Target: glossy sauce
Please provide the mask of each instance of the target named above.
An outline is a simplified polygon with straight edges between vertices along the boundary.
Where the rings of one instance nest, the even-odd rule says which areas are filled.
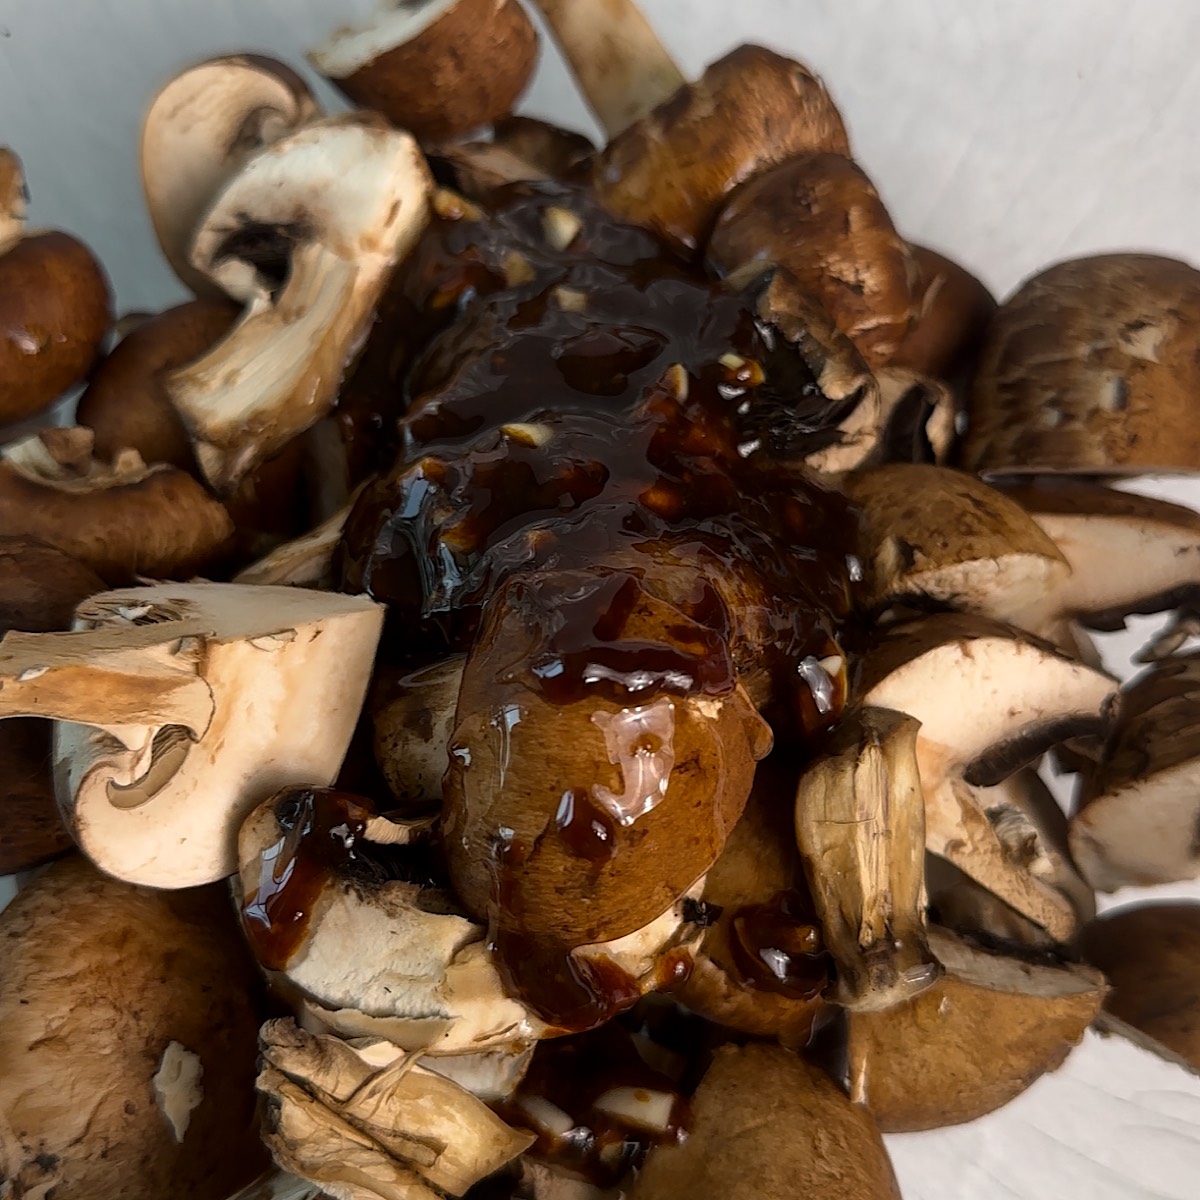
[[[765,904],[741,907],[730,915],[729,944],[743,984],[756,989],[773,991],[797,1000],[814,1000],[828,983],[830,959],[824,948],[819,921],[810,903],[799,892],[788,891],[780,893]]]

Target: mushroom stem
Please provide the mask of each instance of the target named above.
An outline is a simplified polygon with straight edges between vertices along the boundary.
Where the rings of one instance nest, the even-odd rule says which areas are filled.
[[[5,253],[24,235],[27,199],[27,195],[23,169],[20,160],[15,153],[6,147],[0,147],[0,256]]]
[[[655,108],[686,83],[685,77],[633,0],[535,0],[565,58],[569,63],[585,99],[608,137],[612,138]]]

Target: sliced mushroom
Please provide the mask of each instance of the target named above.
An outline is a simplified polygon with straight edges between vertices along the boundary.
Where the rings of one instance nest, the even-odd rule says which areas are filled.
[[[795,801],[795,833],[828,948],[837,966],[836,1002],[853,1011],[879,1011],[899,1004],[934,984],[941,971],[926,943],[924,908],[925,810],[916,752],[917,721],[896,712],[866,708],[843,722],[821,754],[801,775]]]
[[[1179,901],[1140,904],[1111,910],[1087,927],[1079,942],[1085,959],[1104,972],[1112,988],[1105,999],[1104,1010],[1096,1023],[1101,1030],[1125,1035],[1144,1047],[1200,1073],[1200,903]]]
[[[858,165],[840,153],[796,153],[778,165],[760,171],[729,195],[705,247],[708,260],[723,272],[735,271],[752,261],[785,267],[805,291],[818,300],[872,368],[892,360],[913,321],[916,265],[906,242],[898,235],[876,189]]]
[[[1200,848],[1196,836],[1200,813],[1200,651],[1168,658],[1145,671],[1122,690],[1114,724],[1100,760],[1082,779],[1077,811],[1070,825],[1070,848],[1082,874],[1099,891],[1113,891],[1122,886],[1144,886],[1200,877]]]
[[[205,212],[223,187],[257,152],[316,117],[319,109],[303,80],[282,62],[256,55],[236,55],[211,59],[182,72],[165,85],[150,102],[143,124],[140,149],[142,180],[150,218],[164,256],[179,278],[198,295],[215,292],[212,280],[190,262],[191,244]]]
[[[1096,256],[1059,263],[1027,281],[999,308],[988,329],[968,402],[968,426],[960,453],[967,469],[1004,474],[1024,474],[1054,471],[1109,475],[1200,467],[1200,434],[1192,414],[1192,399],[1200,387],[1200,366],[1194,354],[1194,324],[1200,316],[1200,272],[1180,261],[1152,255],[1127,253]]]
[[[1103,977],[1091,968],[1063,963],[1050,956],[1021,958],[990,952],[931,926],[928,943],[946,971],[941,980],[906,1004],[882,1013],[852,1012],[848,1018],[850,1098],[867,1109],[886,1133],[938,1128],[973,1120],[1006,1104],[1043,1074],[1058,1067],[1098,1013],[1106,991]]]
[[[849,1200],[899,1200],[900,1194],[879,1132],[868,1114],[850,1102],[827,1074],[783,1048],[762,1044],[720,1047],[691,1101],[692,1113],[688,1137],[680,1144],[653,1148],[628,1193],[629,1200],[674,1200],[687,1196],[718,1196],[728,1200],[763,1200],[768,1197],[835,1196]]]
[[[408,252],[426,225],[431,179],[413,138],[361,113],[312,122],[258,155],[226,186],[204,218],[193,244],[192,262],[236,298],[249,302],[245,314],[229,335],[200,360],[167,376],[167,391],[190,432],[202,470],[214,487],[228,492],[259,463],[330,411],[343,374],[368,332],[374,308],[395,266]]]
[[[117,882],[77,856],[52,865],[35,877],[0,916],[5,961],[0,985],[0,1189],[16,1198],[67,1195],[157,1200],[174,1195],[221,1200],[256,1176],[266,1164],[256,1125],[253,1090],[256,1038],[262,1002],[261,986],[221,885],[173,894]]]
[[[979,480],[958,471],[924,464],[895,463],[864,470],[845,479],[842,485],[863,513],[861,554],[867,573],[864,603],[880,610],[898,602],[947,606],[999,620],[1013,620],[1065,585],[1070,567],[1057,545],[1017,503]]]
[[[10,424],[39,414],[86,376],[99,355],[112,319],[110,288],[105,272],[86,245],[61,231],[27,231],[25,227],[26,194],[23,170],[17,155],[0,146],[0,412],[0,425]]]
[[[326,43],[309,55],[310,61],[357,106],[377,112],[423,141],[459,138],[511,112],[530,79],[537,59],[539,36],[518,0],[385,0],[374,16],[361,26],[338,29]]]
[[[147,465],[135,450],[121,450],[110,464],[94,458],[92,431],[77,427],[49,429],[5,447],[0,454],[0,536],[33,536],[77,559],[112,584],[124,584],[140,576],[160,579],[191,575],[214,565],[227,550],[235,528],[227,510],[187,473],[169,465]]]
[[[860,684],[863,703],[907,713],[921,722],[916,751],[925,798],[927,849],[944,857],[1062,942],[1070,939],[1078,925],[1075,910],[1063,894],[1030,871],[1036,848],[1022,838],[1006,844],[1000,813],[990,816],[987,785],[997,783],[1065,736],[1098,728],[1117,687],[1115,680],[1010,627],[957,613],[906,622],[891,629],[864,662]]]
[[[74,633],[8,634],[0,644],[0,715],[54,717],[58,793],[69,827],[86,854],[110,875],[151,886],[180,889],[222,878],[236,870],[236,830],[247,811],[280,787],[296,781],[330,782],[340,768],[365,692],[382,620],[381,609],[365,598],[291,589],[212,584],[163,585],[102,593],[78,608]]]

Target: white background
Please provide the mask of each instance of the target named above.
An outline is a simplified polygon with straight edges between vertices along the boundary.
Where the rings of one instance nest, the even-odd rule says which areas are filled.
[[[1101,249],[1152,249],[1200,260],[1200,165],[1194,126],[1200,106],[1200,4],[1162,0],[716,0],[645,0],[644,7],[689,74],[743,40],[757,39],[801,59],[824,76],[843,111],[857,155],[878,186],[903,233],[958,257],[1001,293],[1054,259]],[[215,53],[251,50],[275,55],[303,68],[303,52],[338,24],[367,12],[366,0],[0,0],[0,140],[15,148],[27,164],[34,225],[66,227],[89,242],[110,269],[122,310],[161,307],[184,295],[160,261],[140,201],[136,152],[140,115],[156,86],[179,68]],[[1200,1081],[1122,1044],[1090,1036],[1082,1049],[1003,1112],[959,1129],[889,1139],[906,1200],[1061,1198],[1179,1200],[1200,1195]],[[549,51],[523,108],[594,132],[560,64]]]

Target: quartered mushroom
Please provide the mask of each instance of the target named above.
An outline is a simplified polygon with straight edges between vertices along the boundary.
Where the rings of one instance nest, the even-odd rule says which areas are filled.
[[[1143,903],[1110,910],[1084,930],[1079,946],[1086,960],[1104,973],[1111,987],[1096,1025],[1102,1031],[1123,1035],[1143,1047],[1200,1073],[1200,903],[1181,901]]]
[[[1082,776],[1077,807],[1070,829],[1070,849],[1085,879],[1100,891],[1113,891],[1122,886],[1145,886],[1200,877],[1200,848],[1195,837],[1200,816],[1200,651],[1171,657],[1150,667],[1122,689],[1113,726],[1098,763]]]
[[[537,59],[539,36],[518,0],[384,0],[374,15],[362,24],[337,30],[327,42],[309,55],[310,61],[356,105],[380,113],[394,125],[407,130],[423,142],[461,137],[510,113],[530,79]]]
[[[22,165],[13,151],[0,146],[0,426],[20,421],[43,412],[71,387],[84,379],[99,356],[112,319],[109,283],[101,265],[83,243],[66,232],[25,229],[27,195]]]
[[[1200,432],[1193,418],[1193,398],[1200,387],[1200,362],[1196,361],[1194,327],[1200,312],[1200,272],[1184,262],[1154,255],[1129,253],[1094,256],[1060,263],[1031,278],[1001,305],[989,326],[977,366],[967,408],[968,425],[961,449],[962,464],[972,470],[1000,474],[1037,474],[1056,471],[1108,475],[1196,468],[1200,463]]]
[[[923,464],[893,463],[864,470],[845,478],[841,484],[863,514],[861,551],[866,574],[864,604],[881,611],[892,605],[942,606],[1011,622],[1067,585],[1070,566],[1055,542],[1017,502],[973,477],[952,469]]]
[[[837,1196],[841,1200],[899,1200],[900,1194],[879,1131],[870,1115],[849,1101],[839,1087],[820,1069],[779,1046],[751,1044],[719,1048],[691,1100],[692,1117],[686,1141],[652,1149],[628,1193],[629,1200],[677,1200],[681,1197],[713,1196],[731,1200],[763,1200],[795,1196]]]
[[[235,527],[227,509],[186,472],[166,464],[147,465],[135,450],[121,449],[109,463],[94,457],[93,432],[82,427],[48,429],[9,445],[0,452],[0,536],[33,536],[76,558],[113,585],[125,584],[140,576],[161,579],[190,576],[216,564],[229,547]]]
[[[218,196],[199,227],[192,246],[191,263],[248,306],[235,328],[204,357],[166,377],[169,396],[187,426],[205,477],[219,490],[229,492],[255,466],[324,416],[333,407],[342,376],[369,331],[374,308],[396,264],[405,257],[426,226],[431,179],[414,139],[370,115],[350,114],[311,123],[254,157]]]
[[[853,1011],[881,1011],[899,1004],[934,984],[941,969],[927,946],[924,914],[925,806],[917,759],[917,721],[896,712],[867,708],[847,717],[800,777],[794,809],[795,832],[829,952],[837,965],[836,1003]]]
[[[367,687],[383,611],[366,598],[300,590],[216,584],[165,584],[103,593],[80,605],[72,633],[8,634],[0,643],[0,717],[44,716],[56,719],[54,756],[59,800],[69,827],[86,854],[110,875],[154,887],[185,888],[223,878],[237,869],[236,835],[243,816],[264,797],[295,781],[331,782],[340,767]]]
[[[867,1108],[885,1133],[932,1129],[973,1120],[1004,1105],[1046,1072],[1059,1066],[1099,1012],[1107,988],[1100,972],[1035,953],[1022,957],[997,953],[931,926],[928,944],[946,972],[934,985],[904,1004],[884,1012],[851,1012],[848,1018],[849,1098]]]
[[[192,241],[207,209],[228,181],[259,151],[318,116],[319,110],[304,81],[292,69],[274,59],[256,55],[235,55],[211,59],[188,69],[171,80],[153,98],[144,117],[140,149],[142,180],[150,219],[164,256],[178,277],[198,295],[216,291],[210,278],[190,262]]]
[[[1065,737],[1099,728],[1118,685],[1112,678],[1015,629],[965,614],[942,614],[893,626],[864,660],[860,685],[863,703],[906,713],[921,722],[916,749],[925,801],[927,849],[942,856],[1048,932],[1058,942],[1069,941],[1079,922],[1074,908],[1064,894],[1031,871],[1038,847],[1023,835],[1012,839],[1004,807],[994,805],[988,789]]]

